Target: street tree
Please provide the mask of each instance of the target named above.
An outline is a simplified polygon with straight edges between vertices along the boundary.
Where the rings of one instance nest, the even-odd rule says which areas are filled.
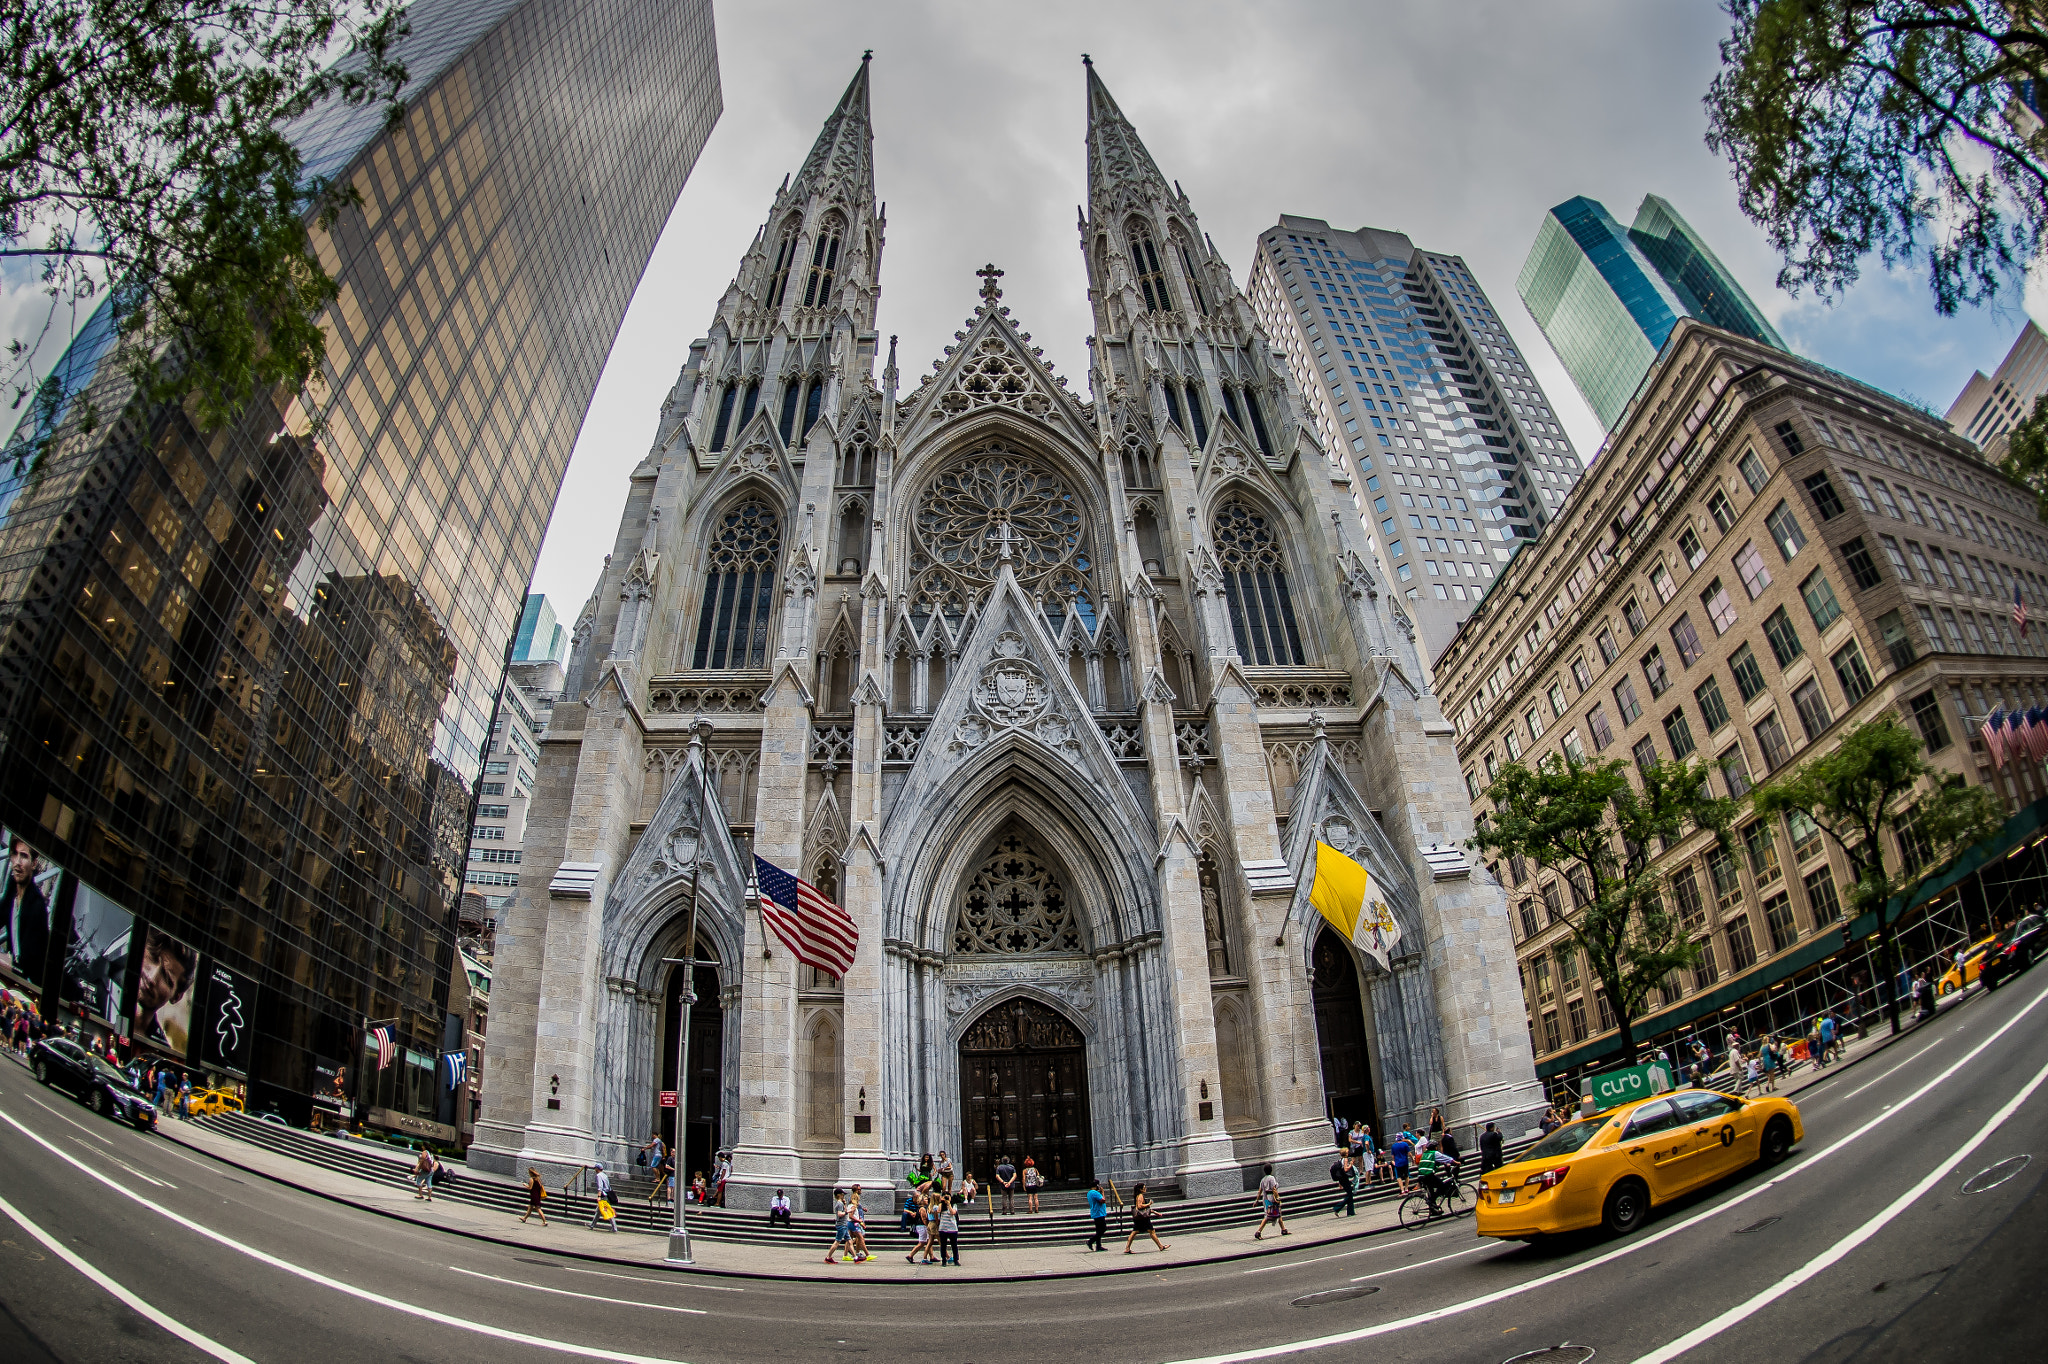
[[[1650,995],[1673,971],[1692,967],[1702,951],[1664,898],[1664,877],[1651,861],[1661,842],[1673,842],[1699,828],[1711,829],[1724,844],[1734,802],[1711,796],[1706,767],[1688,762],[1660,762],[1639,768],[1633,781],[1627,761],[1589,762],[1568,756],[1548,755],[1534,767],[1511,762],[1482,793],[1493,808],[1478,815],[1472,846],[1490,856],[1525,859],[1557,875],[1570,889],[1560,898],[1570,949],[1582,949],[1616,1016],[1625,1065],[1637,1063],[1633,1025]]]
[[[2048,392],[2036,397],[2032,411],[2008,433],[2008,448],[2001,461],[2001,469],[2037,493],[2037,514],[2048,519]]]
[[[2022,277],[2048,232],[2048,135],[2038,114],[2043,75],[2048,72],[2047,0],[1727,0],[1732,30],[1720,45],[1722,67],[1705,98],[1709,148],[1729,158],[1744,213],[1762,227],[1784,262],[1777,283],[1792,293],[1810,285],[1824,298],[1838,295],[1857,280],[1862,260],[1874,252],[1887,267],[1925,256],[1938,312],[1985,302]]]
[[[2000,800],[1987,786],[1968,784],[1960,774],[1942,772],[1927,760],[1923,737],[1890,710],[1850,731],[1835,748],[1788,769],[1756,790],[1753,805],[1759,815],[1772,818],[1796,809],[1804,813],[1844,851],[1852,871],[1848,917],[1878,912],[1878,966],[1892,1032],[1900,1028],[1896,954],[1892,929],[1883,912],[1890,899],[1910,892],[1926,875],[1948,863],[1959,852],[1995,832],[2005,816]],[[1884,833],[1903,846],[1909,843],[1917,850],[1911,864],[1887,857]]]
[[[338,290],[316,255],[311,231],[328,228],[361,198],[353,187],[307,172],[286,126],[326,99],[385,107],[392,123],[403,116],[398,96],[407,74],[390,47],[408,29],[400,0],[19,0],[0,11],[0,269],[19,262],[48,296],[8,337],[0,374],[15,408],[32,403],[15,465],[34,459],[71,397],[50,373],[50,345],[105,300],[118,330],[121,363],[145,395],[158,400],[191,396],[201,424],[219,425],[262,386],[303,392],[316,378],[325,343],[317,318]],[[76,413],[89,428],[100,414]]]

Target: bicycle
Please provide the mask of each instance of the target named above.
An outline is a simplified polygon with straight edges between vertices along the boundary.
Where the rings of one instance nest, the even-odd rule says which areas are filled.
[[[1453,1179],[1444,1181],[1443,1187],[1434,1193],[1425,1189],[1418,1189],[1403,1198],[1398,1208],[1399,1223],[1403,1229],[1413,1229],[1439,1219],[1467,1215],[1473,1212],[1477,1201],[1477,1183]]]

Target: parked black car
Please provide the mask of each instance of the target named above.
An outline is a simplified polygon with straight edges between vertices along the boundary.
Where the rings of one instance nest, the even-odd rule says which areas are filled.
[[[1987,990],[1994,989],[2005,979],[2029,968],[2048,944],[2048,921],[2038,914],[2029,914],[2022,917],[1991,951],[1980,969],[1979,979]]]
[[[153,1103],[132,1085],[121,1071],[67,1038],[50,1038],[35,1042],[29,1051],[32,1069],[39,1083],[70,1092],[103,1117],[115,1117],[147,1132],[154,1129],[158,1113]]]

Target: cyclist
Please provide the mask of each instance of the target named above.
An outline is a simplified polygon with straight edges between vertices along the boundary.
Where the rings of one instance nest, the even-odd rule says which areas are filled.
[[[1440,1193],[1448,1192],[1440,1184],[1437,1172],[1440,1156],[1434,1144],[1424,1140],[1417,1158],[1416,1171],[1419,1184],[1427,1197],[1430,1214],[1434,1218],[1438,1213],[1438,1200]]]

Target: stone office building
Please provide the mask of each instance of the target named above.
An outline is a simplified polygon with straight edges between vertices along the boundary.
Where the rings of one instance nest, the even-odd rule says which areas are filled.
[[[1495,1012],[1514,997],[1504,900],[1460,850],[1471,830],[1448,725],[1424,685],[1407,618],[1371,572],[1345,474],[1316,442],[1284,364],[1219,257],[1093,71],[1086,76],[1088,200],[1080,235],[1096,329],[1086,400],[1046,365],[986,268],[972,313],[925,379],[904,391],[873,327],[885,225],[875,202],[865,63],[800,169],[786,184],[661,410],[601,583],[576,624],[567,688],[543,740],[518,901],[499,920],[485,1108],[470,1160],[499,1168],[621,1162],[668,1118],[659,1091],[683,1089],[685,1169],[734,1150],[734,1206],[760,1205],[777,1186],[828,1203],[834,1183],[886,1190],[925,1152],[951,1151],[985,1179],[1000,1155],[1031,1156],[1056,1186],[1147,1179],[1199,1194],[1241,1190],[1265,1160],[1294,1180],[1324,1177],[1333,1116],[1412,1123],[1440,1104],[1453,1126],[1525,1123],[1538,1094],[1520,1021]],[[1366,861],[1389,890],[1404,931],[1389,973],[1329,937],[1296,887],[1319,838]],[[747,897],[752,854],[802,875],[849,908],[861,935],[844,980],[799,967]],[[686,1084],[676,1084],[683,956],[692,909],[699,922]]]
[[[1996,786],[2013,810],[2044,795],[2040,773],[2024,763],[1994,773],[1972,731],[1992,707],[2048,705],[2048,650],[2038,627],[2020,639],[2010,612],[2016,588],[2034,612],[2048,599],[2048,540],[2030,494],[1981,460],[1975,447],[1928,413],[1760,342],[1682,318],[1565,515],[1509,568],[1436,665],[1474,802],[1502,764],[1554,755],[1706,760],[1717,793],[1735,797],[1888,708],[1917,726],[1937,766]],[[1675,974],[1637,1029],[1640,1036],[1679,1026],[1828,961],[1846,898],[1847,859],[1804,817],[1769,822],[1741,813],[1732,856],[1698,833],[1669,848],[1661,860],[1673,899],[1707,950],[1695,970]],[[1569,886],[1517,860],[1502,865],[1539,1071],[1547,1077],[1596,1060],[1617,1046],[1609,1003],[1577,953],[1563,946]]]

